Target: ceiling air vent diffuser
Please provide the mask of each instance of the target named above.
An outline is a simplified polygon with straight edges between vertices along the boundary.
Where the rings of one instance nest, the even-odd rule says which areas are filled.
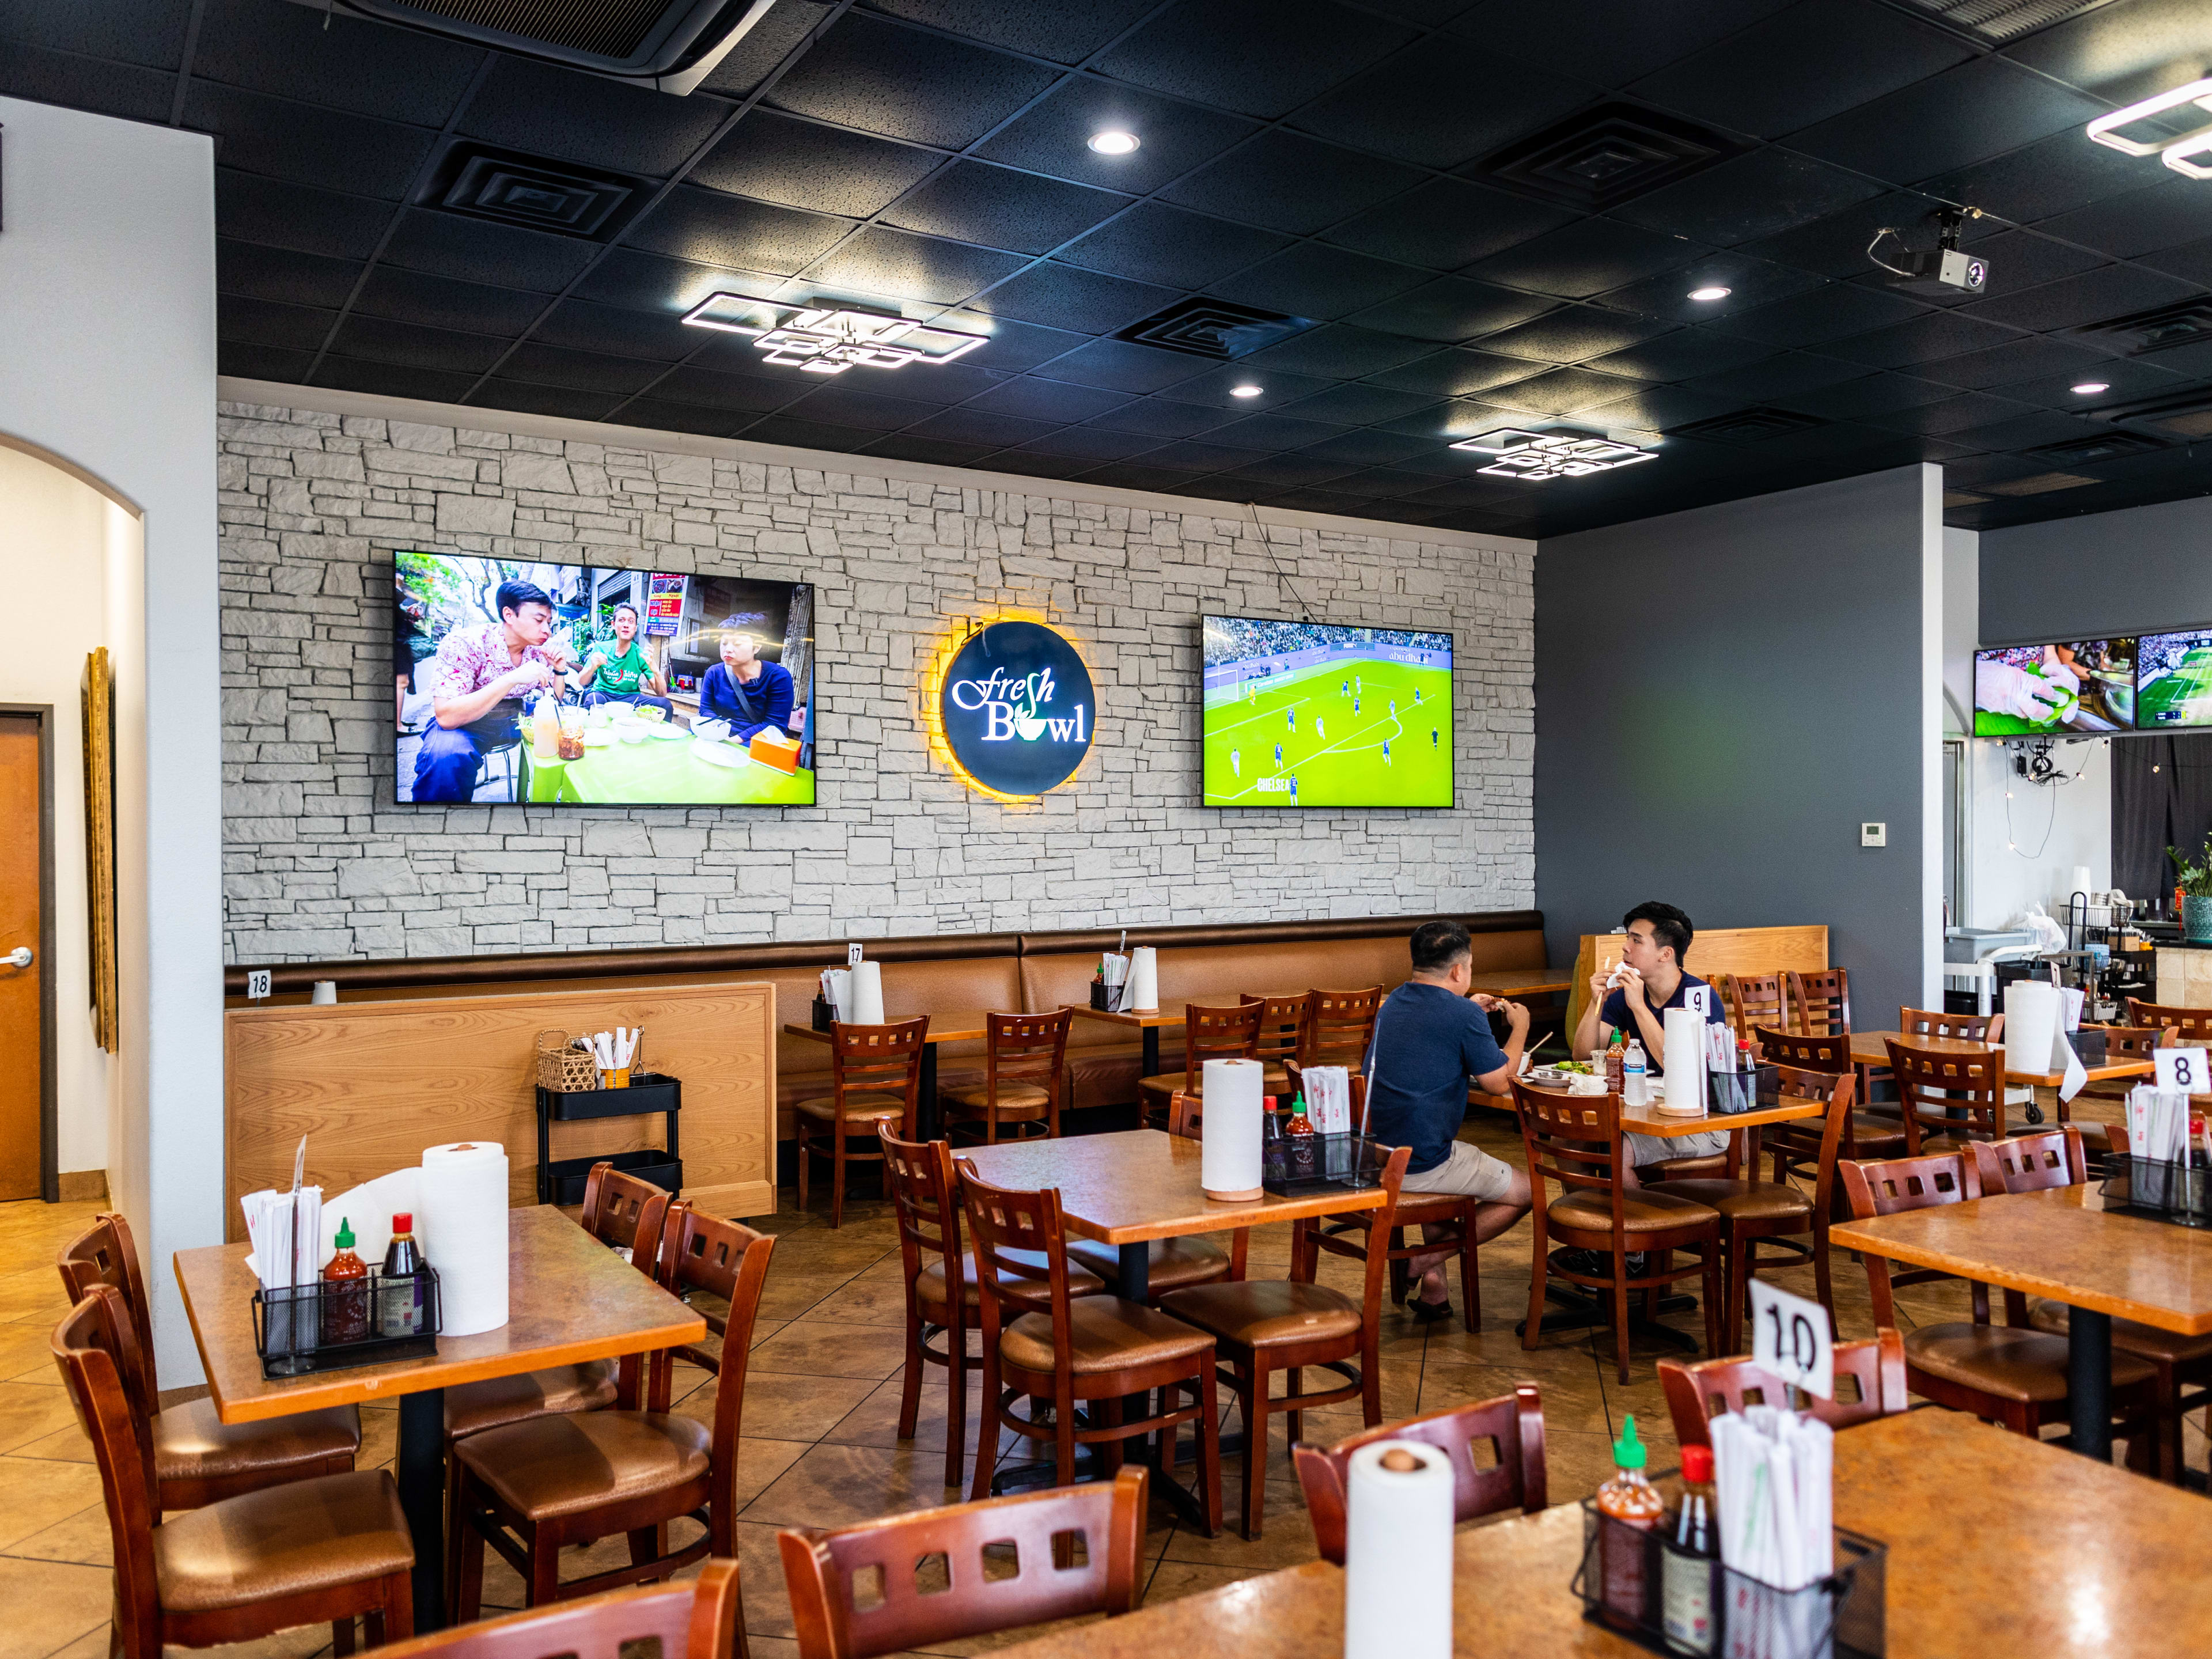
[[[2212,297],[2198,297],[2084,325],[2076,331],[2085,334],[2109,337],[2126,345],[2131,355],[2141,355],[2185,344],[2194,344],[2212,338]]]
[[[1756,442],[1816,428],[1827,423],[1815,417],[1774,408],[1759,407],[1732,412],[1668,429],[1668,436],[1696,438],[1734,443]]]
[[[2115,429],[2036,447],[2026,453],[2058,463],[2081,465],[2110,460],[2158,451],[2166,447],[2159,441],[2135,432]]]
[[[1721,135],[1675,117],[1618,101],[1595,105],[1492,155],[1479,167],[1498,181],[1552,201],[1586,210],[1602,211],[1690,175],[1735,154],[1739,147]]]
[[[602,240],[621,228],[650,197],[653,187],[650,180],[489,147],[463,140],[450,143],[416,199],[420,204],[547,232]]]
[[[1314,319],[1285,315],[1200,296],[1182,301],[1118,331],[1118,339],[1222,361],[1237,360],[1315,326]]]
[[[2100,0],[1908,0],[1908,3],[1960,28],[1991,41],[2008,41],[2089,9]]]
[[[2199,387],[2098,410],[2103,419],[2136,422],[2191,440],[2212,436],[2212,388]]]

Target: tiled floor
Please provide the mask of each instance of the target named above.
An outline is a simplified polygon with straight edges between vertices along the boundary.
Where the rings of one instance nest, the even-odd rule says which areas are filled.
[[[895,1235],[884,1205],[849,1200],[842,1229],[788,1209],[765,1224],[778,1235],[755,1339],[744,1415],[737,1527],[749,1643],[757,1659],[796,1659],[774,1534],[781,1525],[827,1525],[954,1498],[943,1488],[944,1373],[931,1372],[914,1442],[896,1439],[903,1313]],[[0,1491],[1,1659],[101,1659],[108,1614],[109,1540],[98,1480],[47,1352],[48,1334],[63,1305],[52,1255],[95,1206],[0,1205]],[[1607,1334],[1561,1333],[1524,1352],[1512,1328],[1527,1309],[1530,1235],[1526,1223],[1483,1250],[1484,1333],[1468,1336],[1455,1320],[1422,1331],[1396,1309],[1384,1312],[1383,1395],[1386,1419],[1497,1395],[1528,1379],[1543,1389],[1553,1501],[1575,1502],[1610,1472],[1609,1442],[1632,1412],[1660,1468],[1673,1462],[1674,1443],[1656,1379],[1657,1346],[1632,1352],[1628,1383],[1619,1382]],[[1209,1540],[1156,1507],[1148,1546],[1150,1599],[1185,1595],[1312,1558],[1313,1545],[1277,1416],[1272,1422],[1265,1536],[1249,1544],[1231,1526]],[[1840,1322],[1846,1338],[1872,1332],[1864,1269],[1839,1252],[1833,1265]],[[329,1647],[325,1629],[299,1631],[235,1650],[236,1659],[309,1659]],[[1899,1296],[1905,1322],[1966,1316],[1963,1289],[1943,1285]],[[389,1464],[394,1447],[395,1411],[366,1409],[364,1464]],[[1464,1137],[1520,1164],[1520,1141],[1500,1118],[1470,1124]],[[1287,1228],[1255,1234],[1251,1272],[1281,1273],[1287,1260]],[[1361,1426],[1358,1407],[1311,1413],[1308,1437],[1324,1441]],[[519,1583],[495,1557],[487,1565],[487,1603],[518,1606]],[[692,1371],[679,1408],[698,1415],[712,1410],[713,1383]],[[1224,1511],[1236,1514],[1240,1466],[1229,1458],[1224,1467]],[[2188,1434],[2189,1461],[2204,1468],[2208,1443],[2194,1419]],[[1776,1282],[1810,1296],[1808,1268],[1775,1273]],[[1343,1282],[1357,1265],[1324,1259],[1323,1277]],[[1701,1329],[1694,1310],[1676,1321],[1686,1330]]]

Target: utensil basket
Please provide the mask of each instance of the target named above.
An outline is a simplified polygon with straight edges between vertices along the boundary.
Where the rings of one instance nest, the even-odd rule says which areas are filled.
[[[1778,1068],[1775,1066],[1762,1064],[1747,1072],[1727,1073],[1711,1072],[1707,1075],[1708,1109],[1716,1115],[1738,1115],[1774,1106],[1779,1103]]]
[[[2112,1152],[2106,1158],[2106,1173],[2100,1188],[2106,1209],[2190,1227],[2212,1226],[2212,1170],[2172,1161],[2136,1158],[2126,1152]]]
[[[596,1090],[600,1085],[596,1057],[588,1051],[569,1048],[570,1036],[561,1030],[542,1030],[537,1037],[537,1085],[552,1092],[569,1092]]]
[[[364,1279],[318,1280],[297,1287],[258,1287],[252,1298],[255,1341],[264,1378],[273,1380],[410,1358],[434,1357],[441,1320],[439,1281],[434,1269],[426,1264],[415,1275],[388,1278],[373,1268]],[[331,1332],[358,1332],[331,1340]]]
[[[1379,1186],[1389,1150],[1368,1137],[1346,1133],[1295,1136],[1281,1133],[1262,1141],[1262,1189],[1279,1196],[1297,1196],[1332,1189],[1359,1190]]]

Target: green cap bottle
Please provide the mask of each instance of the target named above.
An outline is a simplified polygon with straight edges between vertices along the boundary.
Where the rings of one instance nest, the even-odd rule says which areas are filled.
[[[1617,1467],[1623,1470],[1641,1469],[1646,1466],[1649,1450],[1638,1439],[1633,1413],[1625,1414],[1622,1436],[1613,1443],[1613,1449]]]
[[[335,1247],[341,1250],[352,1249],[356,1241],[349,1225],[349,1218],[343,1218],[334,1240]]]

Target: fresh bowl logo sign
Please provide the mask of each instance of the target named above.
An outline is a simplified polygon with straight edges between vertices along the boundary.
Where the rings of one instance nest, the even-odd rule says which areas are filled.
[[[1016,799],[1033,797],[1065,781],[1079,769],[1093,739],[1096,708],[1093,683],[1081,658],[1065,637],[1042,623],[1012,619],[989,624],[962,642],[945,666],[937,710],[940,730],[956,767],[971,784],[990,793]]]

